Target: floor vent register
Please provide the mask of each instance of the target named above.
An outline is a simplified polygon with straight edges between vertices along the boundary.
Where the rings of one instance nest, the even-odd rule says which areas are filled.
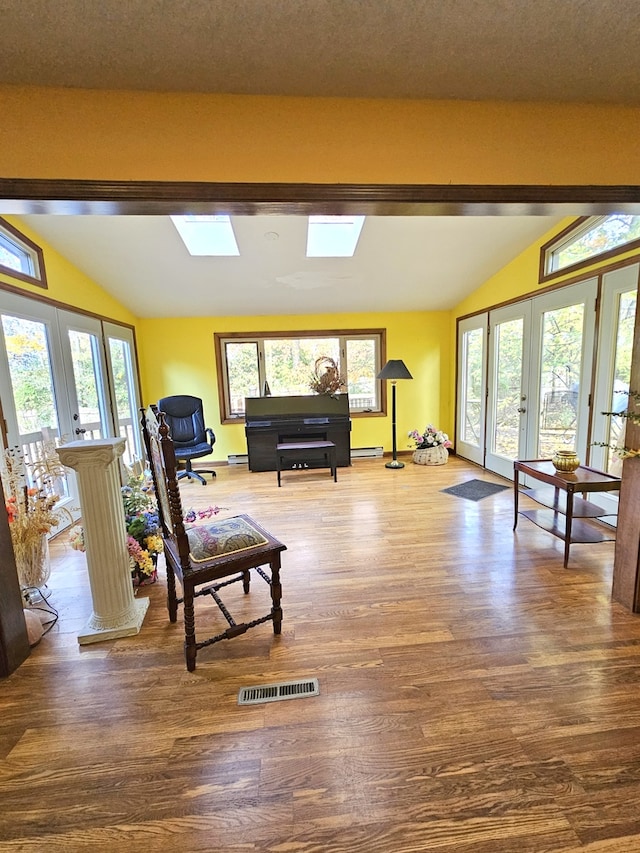
[[[246,705],[278,701],[288,699],[303,698],[319,695],[319,687],[318,678],[278,683],[269,685],[245,687],[240,690],[238,700],[238,705]]]

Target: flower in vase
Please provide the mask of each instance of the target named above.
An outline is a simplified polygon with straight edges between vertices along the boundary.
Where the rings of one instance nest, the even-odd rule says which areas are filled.
[[[416,449],[424,449],[442,445],[446,448],[452,447],[452,443],[449,439],[448,435],[430,424],[426,426],[423,434],[414,429],[408,433],[408,437],[412,439],[416,445]]]

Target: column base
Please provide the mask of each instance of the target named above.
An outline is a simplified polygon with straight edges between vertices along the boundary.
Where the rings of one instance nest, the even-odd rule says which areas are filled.
[[[113,627],[106,626],[101,628],[92,627],[90,621],[78,635],[78,644],[83,645],[134,635],[139,633],[147,610],[149,605],[149,598],[134,599],[134,612],[129,620],[123,624]]]

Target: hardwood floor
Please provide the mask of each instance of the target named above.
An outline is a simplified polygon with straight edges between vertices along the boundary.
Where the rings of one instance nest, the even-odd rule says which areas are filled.
[[[455,458],[441,468],[412,465],[409,458],[403,471],[388,471],[381,459],[363,459],[338,470],[337,485],[326,470],[285,472],[279,489],[275,473],[249,473],[244,466],[219,467],[216,482],[182,486],[185,508],[219,504],[225,515],[248,513],[289,546],[283,557],[283,634],[274,638],[269,624],[199,652],[195,673],[185,671],[181,625],[167,622],[164,573],[157,584],[138,591],[151,599],[140,635],[79,648],[76,637],[91,612],[84,556],[55,541],[50,601],[60,610],[60,620],[15,674],[0,683],[0,851],[81,851],[144,853],[155,850],[275,853],[454,853],[616,853],[640,850],[640,619],[610,600],[614,544],[573,545],[568,569],[562,569],[562,543],[523,519],[514,535],[510,489],[475,503],[441,493],[442,488],[473,478],[500,480]],[[303,677],[319,678],[320,696],[244,707],[236,705],[240,687]],[[264,584],[255,584],[249,600],[236,596],[240,616],[264,605]],[[220,619],[215,607],[204,604],[198,622]]]

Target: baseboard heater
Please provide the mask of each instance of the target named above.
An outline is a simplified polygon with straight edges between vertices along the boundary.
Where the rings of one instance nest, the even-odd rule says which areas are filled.
[[[383,450],[382,446],[374,447],[352,448],[350,453],[351,459],[370,457],[383,457]]]
[[[232,454],[228,456],[228,465],[237,464],[248,464],[248,454]]]

